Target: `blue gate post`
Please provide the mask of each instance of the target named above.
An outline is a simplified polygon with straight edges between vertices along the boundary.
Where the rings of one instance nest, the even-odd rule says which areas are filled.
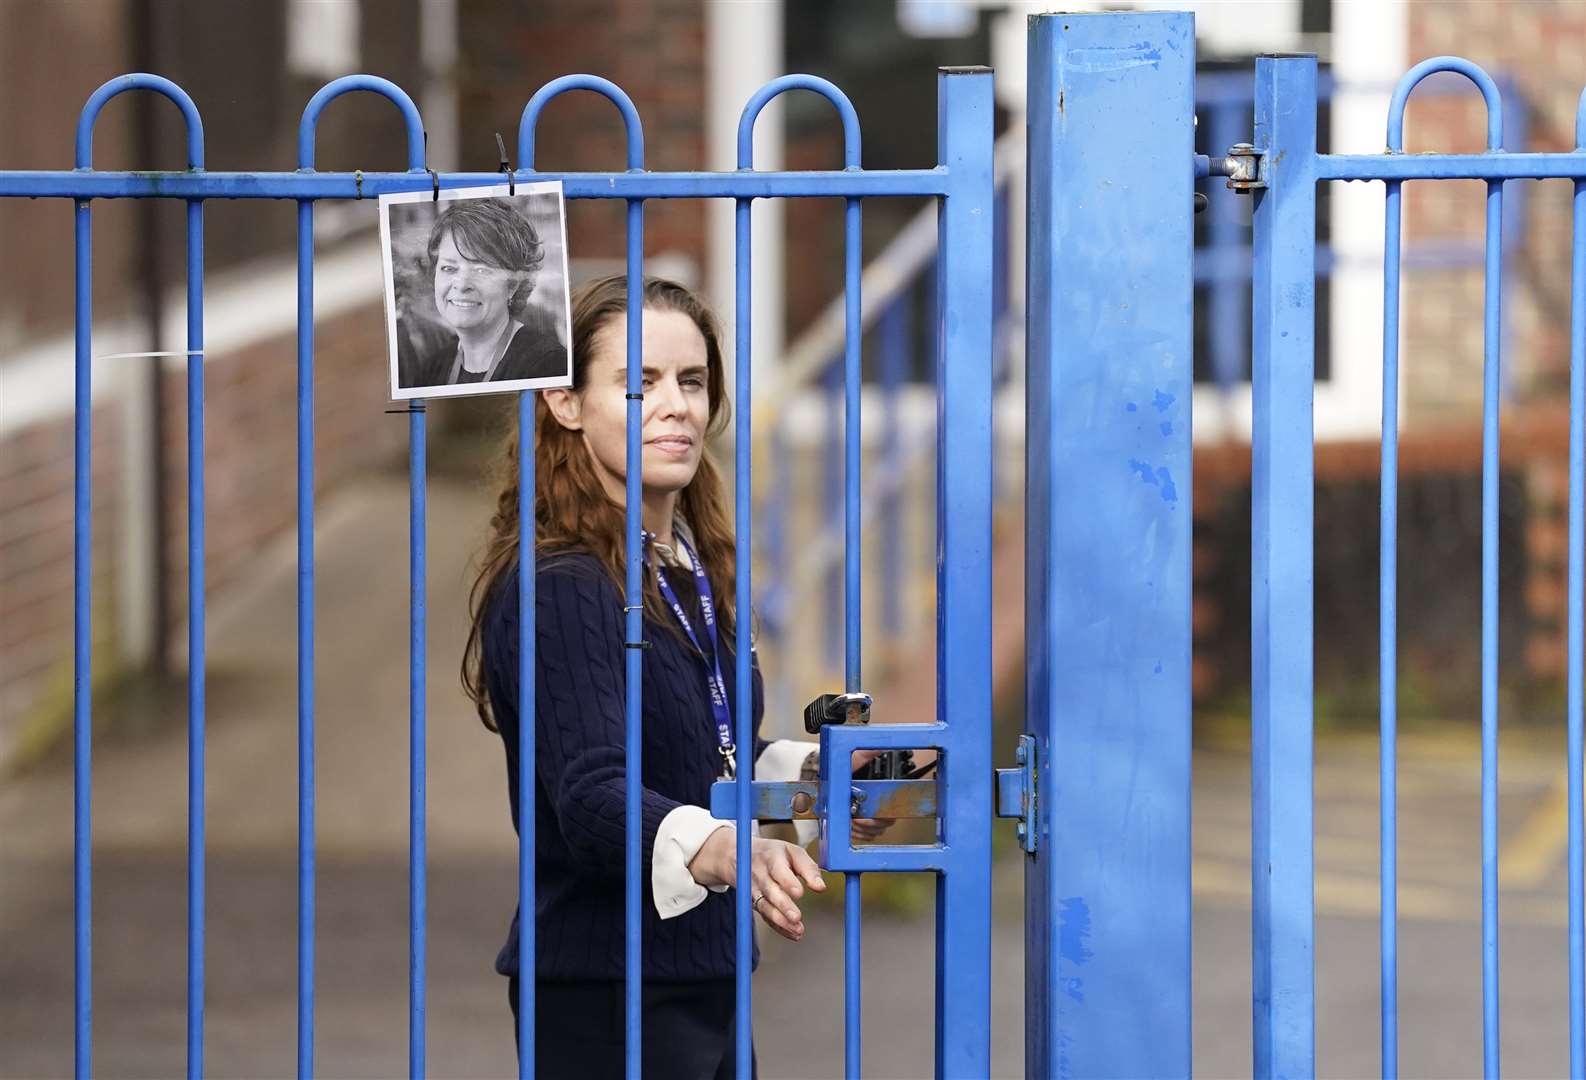
[[[1256,65],[1254,128],[1266,188],[1256,191],[1253,211],[1252,348],[1252,985],[1254,1074],[1258,1077],[1314,1075],[1314,914],[1312,842],[1313,431],[1316,168],[1316,60],[1314,56],[1263,56]]]
[[[938,73],[938,159],[952,177],[947,197],[939,205],[938,339],[937,568],[937,722],[950,730],[943,741],[943,821],[940,842],[957,852],[936,882],[936,1068],[938,1077],[989,1076],[992,776],[991,739],[992,424],[993,322],[991,282],[994,190],[993,75],[985,67],[948,67]]]
[[[1039,846],[1026,868],[1026,1075],[1033,1077],[1190,1075],[1190,788],[1192,251],[1194,23],[1189,13],[1048,14],[1031,18],[1029,39],[1026,609],[1028,727],[1039,745]]]

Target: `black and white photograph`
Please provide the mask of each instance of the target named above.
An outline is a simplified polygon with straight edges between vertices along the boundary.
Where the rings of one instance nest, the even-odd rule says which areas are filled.
[[[392,399],[405,399],[509,392],[571,386],[569,289],[564,204],[560,181],[445,190],[390,194],[379,197]]]

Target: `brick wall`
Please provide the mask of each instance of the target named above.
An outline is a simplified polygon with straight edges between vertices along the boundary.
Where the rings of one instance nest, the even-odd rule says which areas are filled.
[[[558,76],[585,71],[608,78],[627,91],[642,120],[648,170],[697,170],[705,167],[704,15],[694,0],[545,0],[529,6],[513,0],[461,0],[460,158],[463,169],[496,169],[495,133],[500,131],[516,166],[517,134],[522,111],[535,90]],[[603,96],[579,91],[557,99],[544,111],[536,134],[537,168],[576,171],[623,169],[627,161],[621,116]],[[706,240],[704,200],[651,200],[644,209],[645,253],[679,252],[704,267]],[[567,204],[569,247],[582,258],[621,259],[625,252],[625,204],[619,200],[578,200]]]
[[[72,681],[73,421],[69,414],[38,421],[0,440],[0,592],[6,617],[0,621],[0,763],[36,748],[31,744],[70,717]],[[295,341],[290,329],[273,339],[211,359],[206,369],[206,572],[210,594],[239,579],[264,540],[296,527]],[[322,322],[316,333],[316,490],[324,493],[364,468],[398,460],[407,442],[405,417],[389,414],[382,312],[371,305]],[[123,473],[122,402],[109,396],[94,408],[93,492],[95,672],[100,678],[115,674],[120,655],[117,634],[118,577],[127,572],[121,548]],[[167,369],[162,380],[170,426],[167,430],[167,504],[163,528],[168,557],[168,601],[174,639],[182,638],[187,612],[187,533],[186,376],[181,369]]]
[[[1409,62],[1448,53],[1472,59],[1492,75],[1512,78],[1519,100],[1507,99],[1506,145],[1514,149],[1513,106],[1523,101],[1530,116],[1526,150],[1561,151],[1573,149],[1576,108],[1586,70],[1586,6],[1572,0],[1544,0],[1506,4],[1473,4],[1450,0],[1425,0],[1409,6]],[[1524,197],[1528,204],[1526,233],[1510,237],[1511,269],[1503,298],[1508,321],[1504,365],[1518,402],[1546,402],[1567,387],[1570,184],[1556,181],[1506,185],[1506,200]],[[1479,265],[1464,269],[1417,273],[1406,286],[1404,319],[1406,410],[1420,425],[1470,422],[1480,412],[1482,357],[1482,272]],[[1405,189],[1406,240],[1428,245],[1455,240],[1479,243],[1483,234],[1485,183],[1470,181],[1408,184]],[[1485,145],[1484,108],[1472,87],[1456,96],[1415,95],[1406,114],[1407,151],[1479,152]]]
[[[1512,237],[1503,300],[1506,317],[1503,363],[1512,407],[1532,409],[1531,427],[1552,434],[1534,445],[1517,465],[1524,477],[1516,510],[1524,516],[1525,587],[1510,606],[1524,613],[1514,636],[1506,639],[1507,667],[1532,679],[1559,680],[1565,670],[1565,551],[1564,498],[1567,488],[1565,408],[1569,374],[1570,183],[1551,181],[1506,184],[1505,199],[1525,198],[1527,223],[1523,235]],[[1507,74],[1528,111],[1527,150],[1560,152],[1574,149],[1576,110],[1586,70],[1586,6],[1572,0],[1546,0],[1509,4],[1470,4],[1444,0],[1409,4],[1410,60],[1447,53],[1468,57],[1493,74]],[[1417,276],[1406,292],[1406,376],[1409,413],[1418,425],[1472,424],[1479,415],[1482,362],[1482,272],[1477,268]],[[1421,242],[1481,239],[1486,185],[1476,181],[1407,185],[1406,232]],[[1406,118],[1407,150],[1481,151],[1485,144],[1484,110],[1475,91],[1461,96],[1413,100]],[[1505,148],[1516,149],[1513,112],[1506,114]]]
[[[40,721],[40,710],[70,715],[73,670],[74,440],[71,416],[30,426],[0,442],[0,595],[5,615],[0,621],[0,762],[4,762]],[[119,475],[115,452],[119,445],[119,409],[112,403],[94,408],[92,588],[97,598],[92,626],[97,671],[114,666],[115,614],[114,564],[121,509],[115,497]]]
[[[244,575],[262,540],[296,528],[296,363],[294,338],[285,335],[213,361],[206,370],[206,577],[211,590],[221,589]],[[398,460],[407,445],[407,418],[391,413],[382,310],[369,306],[320,324],[315,331],[315,492],[330,490],[362,469]],[[165,530],[169,607],[175,622],[184,623],[187,607],[187,471],[186,376],[179,370],[167,370],[163,382],[168,417],[166,463],[170,502]]]
[[[0,5],[0,146],[4,147],[4,168],[72,168],[74,131],[81,107],[97,84],[126,69],[126,49],[122,40],[123,0],[90,0],[67,4],[28,2]],[[0,199],[0,233],[9,249],[28,251],[28,259],[0,259],[0,350],[10,349],[29,337],[71,325],[73,276],[72,209],[69,202]],[[130,133],[126,112],[111,106],[96,131],[95,161],[124,160]],[[111,230],[96,235],[97,270],[119,266],[128,255],[128,235]],[[40,48],[40,42],[71,42],[71,57],[62,57],[60,49]],[[96,291],[107,314],[117,302],[103,290]],[[38,288],[44,281],[62,283],[56,288]]]
[[[600,71],[628,89],[642,112],[651,168],[699,168],[703,162],[703,20],[696,4],[684,1],[521,4],[503,0],[463,0],[460,9],[463,168],[495,168],[493,132],[500,130],[515,153],[518,116],[534,89],[567,71]],[[61,411],[0,438],[0,767],[33,732],[59,729],[71,706],[72,604],[72,423],[67,400]],[[284,301],[280,336],[211,357],[206,368],[207,580],[211,593],[240,578],[263,542],[295,527],[295,364],[290,301]],[[285,70],[285,5],[214,5],[207,0],[172,0],[154,5],[160,71],[190,92],[204,117],[208,167],[292,169],[300,112],[319,83]],[[127,0],[17,0],[0,8],[0,137],[8,168],[69,168],[78,111],[95,86],[131,67]],[[316,370],[317,488],[323,492],[368,466],[398,459],[406,443],[406,418],[387,414],[384,329],[377,305],[319,321]],[[0,262],[0,379],[13,352],[71,329],[72,213],[68,203],[2,200],[0,234],[29,257]],[[95,670],[113,676],[118,658],[117,581],[122,555],[123,401],[110,395],[95,409]],[[406,149],[395,109],[362,93],[336,103],[320,121],[317,164],[324,169],[403,167]],[[171,635],[179,646],[186,616],[186,379],[179,365],[164,372],[167,504],[162,511]],[[542,165],[580,170],[623,166],[619,118],[605,102],[583,93],[557,102],[541,127]],[[108,201],[94,207],[95,321],[127,317],[142,291],[137,215],[146,204]],[[293,250],[293,208],[284,203],[214,203],[205,210],[207,270]],[[359,64],[420,96],[417,0],[364,5]],[[175,108],[156,99],[157,143],[154,160],[134,160],[132,141],[135,101],[126,95],[108,105],[95,132],[95,165],[101,168],[181,168],[184,143]],[[706,237],[699,202],[654,202],[646,210],[647,251],[680,251],[702,262]],[[624,212],[618,203],[579,203],[568,212],[573,243],[581,255],[621,257]],[[166,286],[181,272],[182,207],[158,205]],[[436,414],[430,431],[440,435],[461,408]]]

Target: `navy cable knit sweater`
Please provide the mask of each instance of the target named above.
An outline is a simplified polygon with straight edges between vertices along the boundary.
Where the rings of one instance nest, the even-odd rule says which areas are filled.
[[[596,559],[582,552],[542,556],[537,565],[536,770],[535,782],[537,973],[541,980],[621,979],[624,973],[625,749],[625,665],[623,597]],[[644,979],[686,981],[731,977],[735,974],[733,890],[709,894],[703,904],[680,916],[662,921],[655,909],[650,885],[652,848],[660,821],[679,804],[706,805],[721,762],[701,656],[680,633],[645,619],[644,636],[653,646],[642,651],[642,950]],[[482,632],[482,658],[491,708],[504,741],[511,812],[515,829],[518,822],[518,572],[515,567],[501,577],[487,604]],[[503,975],[517,973],[519,929],[516,913],[495,967]],[[735,720],[737,692],[732,635],[721,637],[721,663]],[[757,757],[767,744],[759,738],[764,690],[757,665],[753,674],[753,718]],[[698,610],[690,574],[668,575],[687,609]]]

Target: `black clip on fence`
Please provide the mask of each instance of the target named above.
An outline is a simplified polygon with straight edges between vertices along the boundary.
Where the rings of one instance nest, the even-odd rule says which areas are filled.
[[[511,167],[502,135],[496,131],[495,136],[499,158],[499,171],[506,174],[508,180],[509,196],[515,195],[515,182],[514,171]]]

